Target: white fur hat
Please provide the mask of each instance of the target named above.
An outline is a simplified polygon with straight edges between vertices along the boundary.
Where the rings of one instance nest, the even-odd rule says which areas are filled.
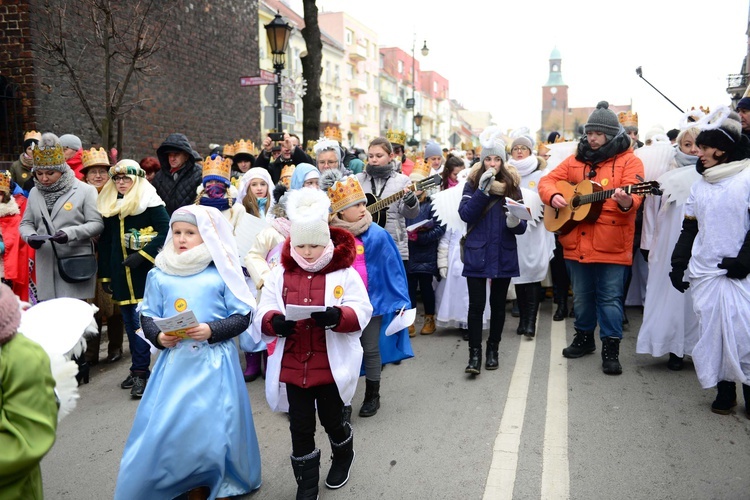
[[[291,223],[290,230],[291,246],[297,246],[307,244],[325,246],[330,242],[330,233],[328,225],[328,218],[330,210],[330,200],[325,192],[315,188],[302,188],[288,193],[288,199],[286,208],[287,216]]]

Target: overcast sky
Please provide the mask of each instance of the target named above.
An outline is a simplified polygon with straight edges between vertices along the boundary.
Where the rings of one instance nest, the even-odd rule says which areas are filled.
[[[417,56],[423,70],[435,70],[450,81],[450,97],[459,101],[468,109],[490,111],[497,124],[505,128],[529,127],[534,132],[540,127],[541,87],[547,80],[549,55],[556,45],[562,55],[562,76],[569,89],[569,107],[593,106],[601,99],[614,104],[632,104],[638,114],[641,139],[652,125],[660,124],[667,129],[677,127],[681,114],[636,74],[635,68],[641,65],[646,79],[684,110],[701,105],[713,108],[720,104],[730,104],[726,91],[728,74],[740,72],[746,51],[749,0],[716,0],[712,2],[691,0],[564,1],[530,0],[507,2],[468,0],[447,3],[421,0],[317,0],[320,11],[343,11],[374,29],[378,34],[379,46],[398,46],[410,53],[415,34],[417,41]],[[295,10],[302,13],[302,0],[287,0]],[[425,39],[430,50],[428,57],[422,57],[419,51]]]

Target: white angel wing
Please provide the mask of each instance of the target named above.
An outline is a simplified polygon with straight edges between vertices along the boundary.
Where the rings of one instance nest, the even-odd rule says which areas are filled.
[[[58,417],[58,423],[75,409],[79,396],[76,376],[78,369],[77,364],[73,361],[60,354],[49,354],[50,360],[51,371],[56,383],[55,392],[59,402]]]
[[[694,167],[688,166],[669,171],[660,176],[657,180],[663,193],[662,196],[662,208],[671,203],[678,205],[684,204],[688,198],[693,184],[701,178],[701,177]]]
[[[534,226],[543,218],[544,205],[540,197],[536,191],[524,188],[521,188],[523,199],[523,203],[530,212],[532,219],[527,222]]]
[[[657,179],[668,170],[675,155],[675,149],[670,143],[658,142],[654,142],[652,145],[639,148],[634,151],[634,155],[641,159],[644,166],[645,181],[651,181]]]
[[[451,188],[439,192],[431,196],[431,200],[434,214],[442,223],[446,225],[449,232],[452,229],[458,231],[463,234],[467,231],[466,223],[460,217],[458,213],[459,205],[462,197],[465,181]]]

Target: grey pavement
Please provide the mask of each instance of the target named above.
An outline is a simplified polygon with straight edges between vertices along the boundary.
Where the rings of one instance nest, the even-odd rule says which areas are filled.
[[[364,383],[360,383],[354,400],[355,460],[350,481],[340,490],[327,490],[322,483],[330,463],[330,444],[319,425],[317,441],[323,452],[320,499],[480,499],[484,497],[500,423],[519,404],[518,397],[508,398],[509,388],[520,361],[519,348],[529,342],[535,342],[528,385],[521,398],[526,409],[515,455],[494,455],[499,464],[514,463],[504,474],[511,479],[504,497],[523,499],[550,498],[595,499],[750,499],[750,421],[745,417],[743,400],[729,417],[710,413],[714,390],[701,390],[690,361],[680,373],[666,369],[666,360],[633,354],[642,312],[636,308],[628,308],[630,324],[621,347],[622,376],[605,376],[601,371],[600,342],[595,354],[569,361],[551,349],[553,303],[543,301],[536,339],[531,340],[515,335],[517,320],[508,314],[500,350],[500,370],[485,372],[474,379],[464,373],[469,352],[458,330],[439,329],[435,335],[412,338],[416,358],[384,368],[381,389],[381,409],[375,417],[361,418],[356,415],[364,394]],[[81,387],[78,408],[59,425],[57,443],[42,462],[45,496],[50,499],[111,499],[123,449],[138,403],[118,387],[130,364],[125,359],[112,365],[100,364],[93,370],[90,384]],[[264,395],[262,379],[247,384],[261,450],[263,483],[259,491],[241,498],[262,499],[294,498],[296,487],[289,462],[290,440],[286,416],[269,411]],[[547,394],[551,364],[567,371],[567,394]],[[560,445],[545,437],[545,427],[566,418],[567,439]],[[561,449],[568,473],[544,467],[550,448]],[[544,494],[542,477],[558,485],[570,484],[566,494]],[[566,343],[573,337],[572,319],[565,320]],[[556,402],[559,398],[567,402],[566,412]],[[196,430],[210,423],[196,421]],[[486,498],[501,498],[488,492]]]

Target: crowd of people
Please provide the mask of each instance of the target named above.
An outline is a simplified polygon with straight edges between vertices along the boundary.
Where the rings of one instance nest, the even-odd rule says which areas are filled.
[[[65,296],[97,304],[99,333],[78,360],[79,383],[89,383],[91,365],[121,361],[127,336],[131,364],[120,387],[140,402],[122,459],[114,498],[156,497],[222,498],[251,492],[261,485],[260,452],[245,384],[263,378],[270,409],[288,413],[297,499],[318,498],[321,450],[315,441],[316,413],[330,440],[332,462],[324,483],[333,490],[347,483],[355,456],[352,400],[361,374],[365,377],[365,394],[357,415],[372,418],[381,408],[381,369],[414,356],[410,339],[452,327],[469,343],[466,373],[472,378],[499,367],[499,350],[510,300],[517,306],[517,335],[535,340],[540,302],[548,296],[556,301],[555,322],[573,316],[574,337],[561,355],[574,360],[596,351],[597,326],[604,374],[621,375],[620,344],[627,321],[626,304],[645,308],[636,353],[668,358],[668,369],[680,370],[690,355],[703,388],[718,387],[713,412],[727,415],[737,403],[737,383],[741,384],[750,419],[750,317],[745,306],[750,294],[750,100],[744,98],[737,113],[723,106],[709,114],[694,110],[686,114],[676,134],[654,129],[641,144],[635,127],[600,101],[576,140],[566,141],[557,134],[540,143],[526,128],[506,134],[495,126],[482,131],[479,147],[448,151],[431,141],[413,158],[406,158],[403,132],[373,139],[361,158],[344,149],[334,133],[304,151],[297,136],[264,137],[258,150],[247,138],[213,148],[203,158],[183,133],[170,134],[152,156],[138,161],[113,157],[102,148],[85,150],[76,135],[28,132],[18,161],[0,176],[0,246],[2,279],[20,300],[33,303]],[[191,418],[213,422],[204,434],[190,432]],[[3,325],[0,346],[10,338],[18,323]],[[556,235],[546,227],[548,218],[563,218]],[[576,218],[576,208],[592,206],[586,217]],[[100,360],[101,342],[107,337],[107,355]],[[423,317],[414,321],[420,300]]]

